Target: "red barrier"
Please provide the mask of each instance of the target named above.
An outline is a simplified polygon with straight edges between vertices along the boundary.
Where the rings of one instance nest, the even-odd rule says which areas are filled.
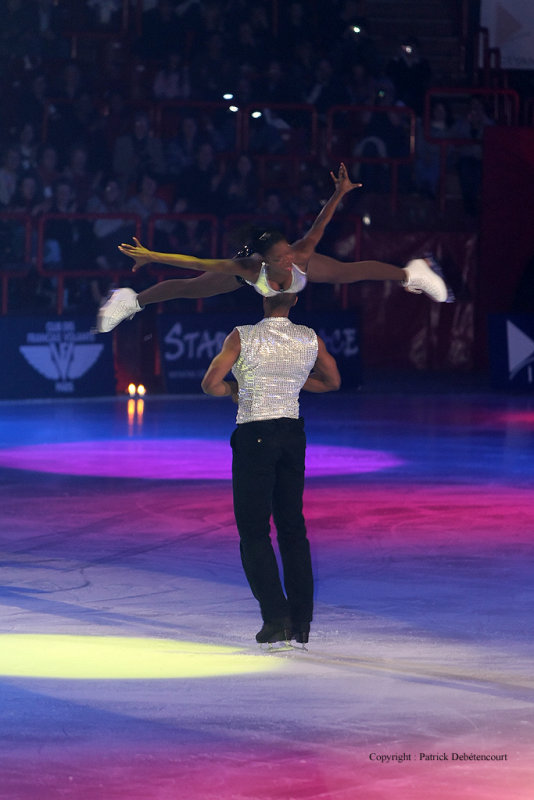
[[[391,209],[394,214],[397,210],[399,185],[398,176],[400,166],[412,164],[414,159],[416,118],[413,110],[403,106],[340,105],[332,107],[327,114],[326,143],[326,153],[333,161],[341,160],[348,164],[381,164],[391,169]],[[370,157],[358,153],[358,147],[368,138],[380,138],[366,132],[369,121],[374,114],[384,114],[395,120],[400,127],[405,126],[407,151],[406,155],[395,155],[386,153],[382,156]]]
[[[11,221],[21,224],[24,228],[24,249],[23,253],[24,265],[21,269],[5,269],[3,266],[0,273],[1,277],[2,296],[1,309],[1,315],[7,314],[9,301],[9,284],[10,280],[22,279],[27,276],[32,260],[32,217],[24,214],[11,212],[0,213],[0,224],[6,221]]]
[[[446,186],[447,158],[451,147],[464,145],[473,143],[472,137],[458,138],[445,136],[441,138],[431,136],[430,126],[431,120],[431,104],[437,99],[450,102],[455,101],[460,104],[466,105],[470,98],[476,97],[484,100],[487,107],[491,106],[494,122],[500,125],[518,125],[520,104],[519,95],[514,90],[473,87],[460,88],[454,87],[433,87],[427,91],[425,101],[424,124],[424,135],[426,140],[440,148],[440,173],[438,199],[440,210],[444,212],[446,201]]]
[[[111,214],[83,213],[57,214],[44,214],[38,219],[37,232],[37,249],[36,262],[37,270],[41,275],[52,278],[56,281],[57,300],[56,307],[58,315],[62,315],[64,308],[64,286],[65,278],[92,278],[103,277],[103,269],[46,269],[44,263],[44,248],[46,224],[54,220],[63,220],[72,223],[78,221],[94,222],[104,219],[114,219],[133,222],[135,229],[135,235],[140,238],[142,227],[142,219],[136,214],[122,212]],[[131,275],[130,271],[111,268],[104,274],[109,277],[116,282],[122,276]]]

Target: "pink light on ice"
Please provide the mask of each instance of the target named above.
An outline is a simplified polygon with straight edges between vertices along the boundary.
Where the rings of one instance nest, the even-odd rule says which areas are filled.
[[[0,452],[0,466],[11,468],[49,473],[122,478],[140,478],[154,480],[164,480],[231,479],[231,448],[226,440],[187,438],[180,439],[119,440],[68,442],[21,446],[6,449]],[[307,476],[319,476],[369,473],[400,466],[405,462],[388,452],[345,447],[311,444],[307,450]]]

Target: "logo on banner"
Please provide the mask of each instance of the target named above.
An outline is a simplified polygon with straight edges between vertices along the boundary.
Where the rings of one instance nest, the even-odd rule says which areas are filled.
[[[212,333],[207,329],[184,332],[181,323],[176,323],[167,334],[164,339],[169,348],[165,351],[164,358],[169,361],[174,361],[182,359],[193,361],[204,359],[212,359],[219,351],[228,333],[219,331]]]
[[[514,324],[509,320],[507,320],[507,334],[508,356],[509,378],[511,381],[523,370],[527,368],[528,382],[533,382],[534,346],[534,340],[523,332]]]
[[[44,332],[31,332],[26,335],[26,344],[19,347],[20,352],[30,366],[43,377],[54,382],[56,393],[74,393],[75,386],[74,381],[87,373],[99,358],[104,348],[103,344],[94,343],[94,334],[88,331],[76,331],[75,321],[61,321],[50,321],[46,323]]]
[[[345,358],[352,358],[359,354],[358,333],[357,328],[351,327],[338,328],[328,332],[321,328],[318,333],[325,343],[328,351],[335,356],[341,356]]]

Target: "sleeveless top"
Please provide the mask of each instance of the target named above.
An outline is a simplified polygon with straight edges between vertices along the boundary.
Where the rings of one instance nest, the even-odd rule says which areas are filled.
[[[318,351],[317,335],[314,330],[302,325],[295,325],[287,317],[268,317],[253,325],[237,326],[241,344],[241,352],[232,370],[239,387],[238,424],[266,419],[289,418],[299,419],[299,393],[315,363]]]
[[[253,287],[260,294],[267,297],[276,295],[282,292],[289,293],[298,293],[307,285],[307,278],[306,273],[301,270],[297,265],[292,264],[292,281],[290,286],[286,289],[277,290],[272,288],[269,283],[267,276],[267,265],[262,261],[259,275],[256,282],[249,281],[245,279],[245,282]]]

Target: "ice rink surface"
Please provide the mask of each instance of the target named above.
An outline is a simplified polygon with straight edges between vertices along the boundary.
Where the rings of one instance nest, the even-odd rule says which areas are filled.
[[[1,800],[479,800],[532,800],[534,796],[534,585],[534,396],[471,392],[408,392],[392,385],[391,390],[303,397],[308,443],[305,509],[316,577],[316,607],[308,651],[263,652],[253,639],[262,622],[242,573],[231,501],[229,438],[236,410],[229,401],[202,397],[147,397],[143,403],[125,399],[0,403],[0,550]]]

